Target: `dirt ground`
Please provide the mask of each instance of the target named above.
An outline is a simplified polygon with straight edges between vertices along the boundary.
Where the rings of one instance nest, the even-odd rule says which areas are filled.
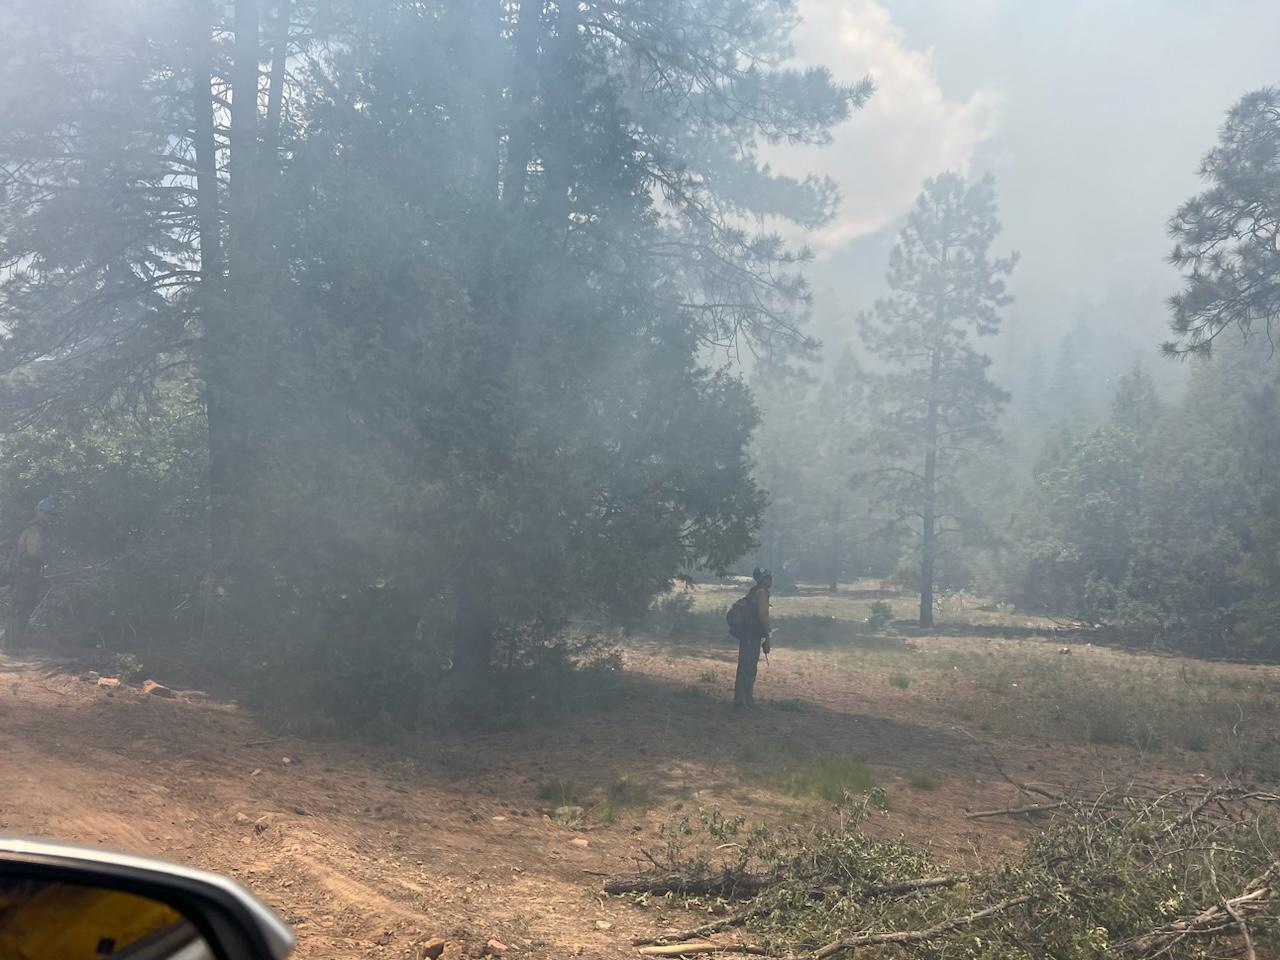
[[[821,804],[789,797],[741,762],[744,750],[811,751],[863,758],[890,793],[891,803],[869,828],[930,846],[941,860],[997,858],[1015,851],[1027,826],[1007,819],[970,820],[965,812],[1015,804],[1019,796],[1000,771],[1020,780],[1064,784],[1114,782],[1136,770],[1133,751],[981,737],[959,728],[940,702],[855,673],[825,651],[777,649],[760,673],[761,710],[741,716],[730,709],[734,650],[727,644],[685,645],[639,641],[625,653],[625,699],[610,711],[536,728],[443,743],[437,765],[407,762],[386,748],[295,740],[271,735],[238,706],[189,696],[167,701],[127,687],[110,694],[50,658],[0,658],[0,833],[58,838],[153,855],[232,875],[270,903],[297,932],[300,957],[416,957],[418,944],[434,935],[454,939],[475,956],[494,938],[522,957],[633,957],[630,938],[688,924],[689,916],[659,900],[644,906],[600,894],[604,876],[636,871],[642,847],[661,847],[658,826],[673,816],[712,806],[766,820],[826,816]],[[546,816],[537,786],[555,778],[600,787],[624,777],[651,788],[652,805],[606,822],[564,827]],[[1185,780],[1191,772],[1149,765],[1140,774],[1151,781]],[[937,774],[937,790],[911,790],[905,780],[914,769]],[[915,638],[921,649],[963,642],[952,638]]]

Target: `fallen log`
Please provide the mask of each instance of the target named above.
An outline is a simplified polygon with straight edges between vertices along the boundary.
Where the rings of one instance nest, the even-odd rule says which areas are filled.
[[[611,895],[618,895],[646,893],[658,895],[673,894],[683,896],[716,896],[726,899],[753,897],[774,882],[771,878],[752,874],[737,874],[729,873],[707,877],[697,877],[676,873],[643,875],[632,877],[616,878],[605,883],[605,892]]]

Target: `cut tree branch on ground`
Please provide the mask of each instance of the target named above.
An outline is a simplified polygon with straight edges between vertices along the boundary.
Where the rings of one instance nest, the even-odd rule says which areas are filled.
[[[1248,947],[1252,951],[1252,937],[1246,922],[1247,918],[1260,914],[1275,903],[1280,893],[1274,886],[1276,880],[1280,878],[1280,861],[1276,861],[1262,874],[1250,883],[1242,893],[1219,904],[1214,904],[1191,917],[1187,917],[1119,944],[1115,947],[1121,954],[1144,956],[1154,949],[1166,950],[1179,941],[1191,936],[1217,936],[1232,928],[1239,929]]]
[[[1009,775],[996,756],[990,745],[962,727],[954,727],[983,748],[995,769],[1004,780],[1024,794],[1039,796],[1054,802],[1065,802],[1066,797],[1043,788],[1036,784],[1017,781]]]
[[[995,868],[954,875],[927,875],[937,868],[927,854],[896,841],[879,840],[855,828],[861,808],[851,801],[852,833],[842,813],[838,827],[796,826],[752,832],[750,843],[725,845],[723,820],[706,832],[707,848],[684,861],[676,855],[649,875],[609,883],[611,892],[688,894],[693,899],[735,894],[747,901],[734,912],[687,930],[634,941],[650,957],[739,952],[817,960],[852,960],[850,954],[881,956],[877,950],[930,943],[929,950],[962,952],[983,946],[1021,950],[1045,938],[1091,938],[1098,934],[1096,904],[1108,901],[1119,888],[1131,891],[1135,909],[1104,929],[1114,955],[1136,960],[1168,960],[1207,949],[1216,953],[1228,948],[1246,960],[1275,955],[1280,928],[1280,863],[1271,842],[1280,826],[1276,794],[1224,782],[1168,789],[1152,786],[1108,787],[1092,800],[1066,795],[1053,801],[978,813],[974,817],[1057,812],[1019,858]],[[714,934],[747,927],[755,947],[713,941]],[[736,860],[717,867],[705,851],[723,852],[729,845],[739,854]],[[910,870],[916,878],[871,884],[864,877],[901,875]],[[1178,903],[1184,916],[1171,918],[1162,905]]]
[[[929,889],[949,888],[966,881],[969,876],[965,874],[952,875],[915,879],[897,882],[872,885],[862,891],[863,896],[867,898],[878,896],[894,896]]]
[[[1258,960],[1248,924],[1243,914],[1229,901],[1224,901],[1223,907],[1231,916],[1238,926],[1243,939],[1246,953],[1246,960]]]
[[[979,911],[960,917],[950,919],[920,930],[865,933],[831,942],[817,951],[816,958],[820,960],[863,947],[882,944],[904,944],[917,943],[935,939],[945,934],[980,922],[989,918],[1032,902],[1039,898],[1032,895],[1023,895],[999,902]]]
[[[682,931],[657,937],[637,938],[631,942],[635,946],[674,944],[697,939],[745,925],[753,919],[768,913],[773,909],[770,905],[743,912]],[[957,874],[870,885],[856,891],[859,899],[866,900],[886,896],[900,896],[921,891],[952,887],[967,880],[967,875]],[[849,892],[839,886],[832,885],[812,889],[809,894],[817,900]]]
[[[1035,804],[1018,807],[1013,807],[965,813],[968,819],[984,819],[1005,816],[1029,815],[1050,812],[1062,809],[1066,805],[1064,801],[1047,804]]]
[[[754,918],[767,912],[767,907],[742,912],[729,917],[663,936],[632,939],[632,945],[639,947],[681,943],[705,937],[744,925]]]
[[[645,956],[666,957],[673,957],[704,954],[731,953],[760,956],[769,956],[770,952],[757,946],[733,944],[721,944],[710,942],[652,946],[646,946],[639,949],[638,953]]]

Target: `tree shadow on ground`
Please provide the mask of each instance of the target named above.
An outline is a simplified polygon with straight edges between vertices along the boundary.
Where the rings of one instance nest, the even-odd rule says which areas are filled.
[[[6,671],[21,674],[33,674],[45,680],[79,673],[83,666],[83,658],[32,646],[22,648],[0,650],[0,668]]]
[[[603,709],[578,713],[559,721],[486,739],[484,766],[497,766],[522,779],[571,781],[581,784],[605,785],[627,779],[654,785],[659,793],[681,796],[691,788],[732,790],[754,785],[777,789],[791,771],[806,764],[853,760],[903,771],[925,769],[942,774],[995,770],[982,748],[961,733],[910,722],[837,710],[801,699],[760,700],[757,710],[736,711],[731,703],[732,659],[716,655],[717,677],[684,682],[630,673],[616,688],[617,701]]]
[[[564,702],[557,711],[498,729],[461,731],[420,730],[380,740],[339,737],[314,741],[311,747],[358,753],[368,764],[414,778],[507,791],[514,782],[532,805],[539,784],[552,780],[573,781],[598,793],[623,780],[650,786],[655,796],[682,797],[710,788],[731,794],[753,786],[784,792],[781,783],[800,764],[853,760],[904,771],[923,769],[945,774],[994,769],[981,747],[958,731],[841,709],[798,698],[767,700],[767,666],[763,664],[758,709],[737,712],[731,702],[736,647],[688,644],[687,655],[703,659],[706,669],[673,679],[624,669],[604,688]],[[133,721],[150,729],[155,720],[148,711],[104,702],[86,702],[82,708],[103,715],[84,729],[95,731],[81,746],[94,747],[97,733],[113,750],[133,736]],[[3,657],[5,670],[46,678],[73,673],[72,663],[56,656]],[[667,657],[669,650],[654,643],[644,652]],[[41,738],[42,725],[35,722],[25,735]],[[191,735],[187,727],[172,727],[176,738]],[[211,752],[222,748],[216,738],[205,745]],[[303,738],[287,735],[272,739],[284,742]]]
[[[865,623],[820,615],[781,615],[773,618],[774,644],[780,648],[803,650],[863,650],[886,651],[907,649],[908,645],[903,637],[890,633],[873,631]],[[643,635],[633,638],[632,645],[648,646],[672,658],[736,657],[738,642],[722,630],[702,629],[672,637]]]
[[[1088,629],[1042,627],[990,624],[937,623],[931,627],[920,627],[914,620],[899,620],[892,623],[894,630],[908,637],[941,637],[960,638],[973,637],[1007,639],[1033,639],[1078,641],[1095,640],[1096,632]]]

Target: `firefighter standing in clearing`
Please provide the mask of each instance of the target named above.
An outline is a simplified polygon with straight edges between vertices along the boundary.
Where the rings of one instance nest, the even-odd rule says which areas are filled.
[[[58,504],[55,498],[49,497],[39,502],[34,520],[23,529],[16,542],[12,559],[13,605],[7,637],[8,645],[14,648],[23,644],[30,620],[46,592],[45,570],[49,549],[49,526],[58,513]]]
[[[734,707],[747,708],[754,706],[753,690],[761,651],[767,655],[770,651],[770,628],[769,610],[772,575],[768,569],[758,567],[752,572],[755,583],[746,597],[746,606],[750,616],[744,629],[738,637],[739,651],[734,694]]]

